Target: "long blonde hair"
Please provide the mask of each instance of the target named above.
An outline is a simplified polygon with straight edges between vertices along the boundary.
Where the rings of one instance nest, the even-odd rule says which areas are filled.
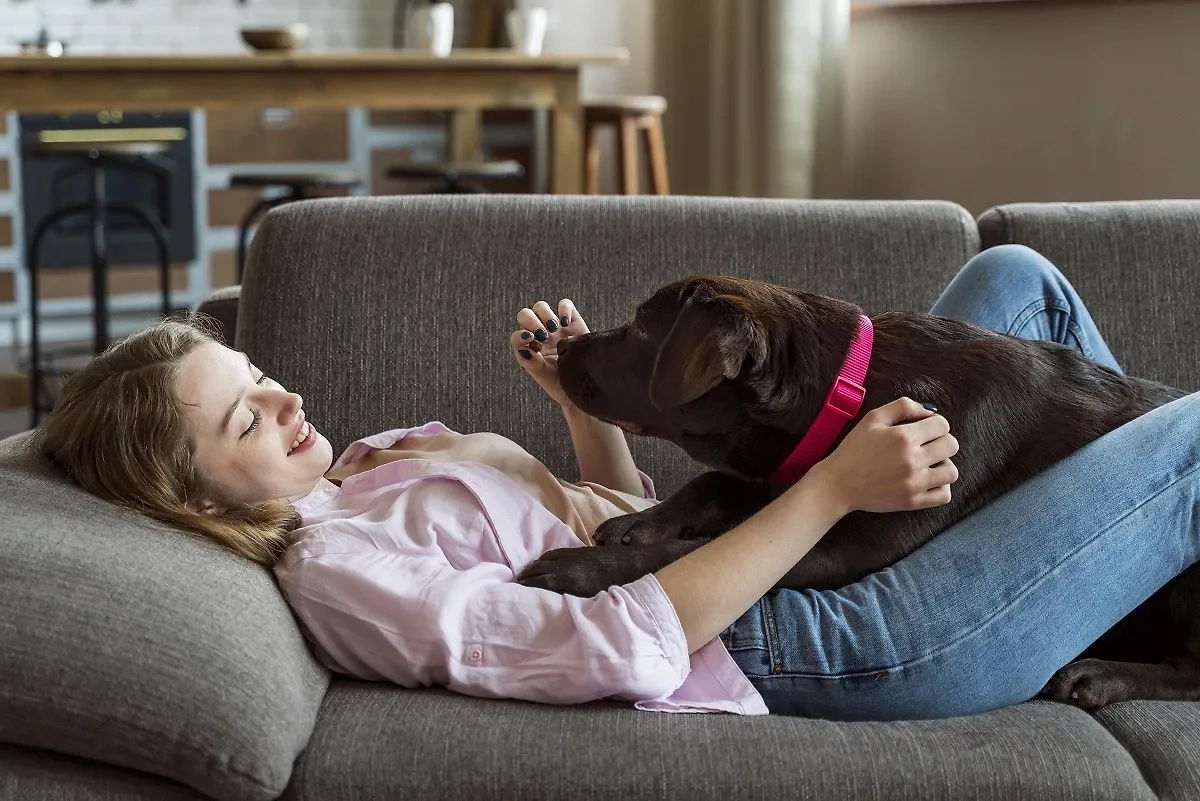
[[[275,563],[286,547],[286,535],[300,524],[299,516],[287,501],[275,500],[214,514],[193,512],[188,503],[222,499],[197,467],[184,407],[174,391],[181,361],[199,345],[220,341],[205,329],[202,319],[163,321],[122,340],[94,358],[66,381],[58,403],[34,435],[34,445],[88,493],[216,541],[236,554],[268,567]]]

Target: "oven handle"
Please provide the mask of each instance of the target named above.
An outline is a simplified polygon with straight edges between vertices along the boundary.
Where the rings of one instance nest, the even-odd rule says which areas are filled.
[[[188,133],[185,128],[175,127],[158,127],[156,128],[137,128],[115,129],[111,128],[87,129],[42,130],[38,134],[38,142],[45,144],[61,143],[129,141],[146,142],[177,142],[187,140]]]

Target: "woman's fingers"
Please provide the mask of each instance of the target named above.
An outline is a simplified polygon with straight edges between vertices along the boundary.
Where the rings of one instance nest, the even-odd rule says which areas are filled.
[[[559,317],[546,301],[539,301],[532,306],[532,311],[546,331],[550,334],[555,333],[560,327]]]
[[[546,329],[543,323],[533,309],[527,307],[519,311],[516,318],[518,326],[531,334],[531,338],[539,342],[545,342],[549,337],[549,333]]]
[[[559,322],[567,334],[571,336],[578,336],[589,332],[589,328],[570,299],[559,300],[558,308]]]
[[[959,477],[959,472],[956,466],[951,460],[947,460],[930,467],[925,482],[928,488],[932,489],[938,487],[951,485],[957,481]]]
[[[950,433],[946,433],[921,446],[921,457],[925,465],[933,465],[955,456],[959,450],[959,444],[956,438]]]

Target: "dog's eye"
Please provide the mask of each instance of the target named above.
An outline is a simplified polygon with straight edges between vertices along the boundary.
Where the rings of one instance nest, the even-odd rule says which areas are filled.
[[[640,339],[648,339],[649,337],[647,332],[640,322],[635,322],[633,328],[635,335]]]

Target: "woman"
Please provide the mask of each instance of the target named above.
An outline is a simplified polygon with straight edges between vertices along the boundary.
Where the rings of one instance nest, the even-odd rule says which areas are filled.
[[[653,503],[619,431],[575,412],[558,387],[551,347],[558,337],[587,330],[577,311],[566,301],[555,316],[543,302],[521,312],[511,343],[518,362],[564,408],[584,482],[562,483],[519,447],[493,434],[458,436],[438,424],[360,439],[331,468],[332,448],[304,416],[300,399],[262,375],[247,358],[180,324],[165,324],[116,346],[73,377],[39,435],[40,448],[87,490],[216,540],[241,555],[272,567],[319,658],[338,672],[413,686],[436,684],[469,694],[568,703],[615,696],[649,709],[788,713],[847,719],[928,718],[982,711],[1031,698],[1060,667],[1200,555],[1195,511],[1200,460],[1200,399],[1190,396],[1153,412],[1094,443],[948,531],[891,568],[836,592],[766,592],[837,520],[852,509],[883,513],[947,502],[957,444],[944,419],[903,398],[868,414],[824,461],[757,516],[653,575],[587,599],[560,596],[513,581],[523,568],[550,548],[582,545],[602,519]],[[1112,368],[1117,366],[1076,293],[1054,267],[1028,248],[989,249],[964,267],[932,309],[1007,333],[1059,341]]]

